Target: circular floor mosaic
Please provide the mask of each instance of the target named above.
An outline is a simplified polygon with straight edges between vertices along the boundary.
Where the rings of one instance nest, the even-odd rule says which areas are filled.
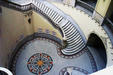
[[[42,75],[40,74],[44,74],[50,71],[53,65],[53,61],[51,57],[47,54],[43,53],[37,53],[33,55],[29,58],[29,59],[27,63],[27,64],[29,71],[35,74]]]

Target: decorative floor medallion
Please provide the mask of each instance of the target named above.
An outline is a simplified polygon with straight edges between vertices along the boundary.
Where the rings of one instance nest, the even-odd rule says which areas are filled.
[[[40,74],[44,74],[50,71],[53,65],[53,61],[51,57],[47,54],[43,53],[38,53],[36,54],[35,54],[29,58],[28,62],[27,63],[27,64],[29,71],[35,74],[42,75]]]
[[[15,75],[31,75],[32,72],[35,75],[86,75],[94,72],[98,70],[98,67],[99,67],[100,70],[101,68],[101,66],[96,66],[98,65],[96,64],[100,65],[98,64],[104,65],[101,61],[100,63],[100,59],[97,60],[99,60],[99,63],[95,63],[98,62],[98,61],[94,59],[98,59],[93,55],[95,54],[98,55],[94,52],[95,50],[95,49],[87,47],[79,53],[76,53],[78,54],[71,56],[73,57],[69,56],[69,57],[67,56],[63,57],[58,55],[58,52],[60,52],[60,45],[56,42],[52,40],[44,38],[37,38],[35,39],[34,39],[28,42],[24,45],[23,46],[16,55],[15,60],[14,59],[13,64],[12,71],[14,71]],[[52,69],[53,63],[53,59],[54,61],[54,66]],[[99,56],[97,57],[99,58]],[[90,52],[91,51],[93,52]],[[36,53],[37,52],[39,53]]]

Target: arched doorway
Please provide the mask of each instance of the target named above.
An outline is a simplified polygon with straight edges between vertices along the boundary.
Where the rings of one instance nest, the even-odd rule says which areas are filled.
[[[105,64],[104,67],[105,69],[107,61],[106,51],[105,47],[101,39],[100,40],[100,36],[99,38],[96,34],[92,33],[92,35],[91,33],[88,39],[87,45],[90,47],[96,48],[95,49],[98,53],[99,55],[102,59]]]

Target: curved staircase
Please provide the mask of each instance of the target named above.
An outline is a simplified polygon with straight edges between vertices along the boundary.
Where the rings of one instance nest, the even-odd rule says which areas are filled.
[[[98,65],[98,61],[99,63],[100,64],[105,65],[101,60],[101,59],[98,55],[98,58],[93,56],[94,54],[94,52],[96,56],[98,53],[92,51],[94,49],[89,50],[89,48],[85,47],[86,45],[86,41],[84,35],[78,26],[76,22],[73,21],[73,19],[59,9],[53,5],[46,1],[32,0],[33,1],[29,4],[25,5],[10,3],[12,2],[6,3],[4,5],[4,1],[0,1],[0,4],[7,7],[20,11],[24,12],[26,11],[33,10],[37,12],[38,13],[40,13],[45,17],[51,21],[51,22],[62,30],[64,37],[63,37],[67,44],[65,48],[63,49],[61,49],[62,43],[62,41],[55,37],[47,34],[33,34],[27,41],[23,40],[24,42],[18,50],[16,49],[15,48],[15,52],[12,57],[10,64],[10,68],[14,73],[15,74],[16,72],[16,75],[25,75],[23,74],[31,75],[31,72],[34,73],[41,75],[42,75],[48,72],[48,75],[54,75],[52,74],[59,75],[57,74],[63,75],[67,72],[68,72],[69,69],[74,70],[75,73],[78,73],[78,75],[86,75],[90,73],[96,72],[99,68],[103,68],[103,67]],[[47,65],[47,67],[45,68],[43,67],[46,67],[42,65]],[[44,59],[48,60],[46,63]],[[99,57],[99,61],[94,59],[98,59]],[[74,56],[72,57],[70,59],[70,56]],[[41,57],[41,59],[39,60],[36,59],[40,59],[39,58]],[[40,56],[44,56],[44,58],[42,57]],[[40,61],[40,60],[43,60],[44,61]],[[41,69],[41,68],[43,68],[45,69]],[[42,73],[42,74],[39,73],[43,72]],[[31,60],[30,62],[28,61]],[[95,49],[94,51],[96,51]],[[36,55],[35,57],[35,53]],[[32,60],[33,58],[33,62]],[[37,38],[34,38],[35,37]],[[58,52],[59,51],[61,52]],[[60,56],[62,57],[59,57]],[[64,58],[66,59],[63,59]],[[79,59],[76,59],[77,58]],[[50,59],[52,60],[49,60]],[[99,62],[100,61],[102,62]],[[50,64],[47,64],[48,63]],[[39,66],[41,67],[38,67]],[[36,72],[37,71],[39,72]]]
[[[39,13],[39,12],[43,15],[47,16],[55,25],[61,29],[64,34],[64,39],[65,37],[68,44],[67,47],[61,50],[63,54],[67,55],[71,55],[75,54],[80,51],[84,49],[82,48],[85,48],[85,37],[84,39],[83,34],[81,34],[82,32],[78,26],[75,22],[71,22],[74,20],[72,18],[68,18],[70,17],[64,13],[60,10],[55,7],[55,6],[51,4],[46,1],[42,1],[32,0],[32,3],[31,3],[27,5],[17,5],[11,4],[9,3],[8,5],[13,8],[13,7],[19,10],[24,11],[30,10],[34,10]],[[55,9],[52,9],[53,8]]]
[[[66,16],[60,15],[60,13],[61,11],[58,12],[52,9],[46,5],[44,3],[35,1],[34,3],[33,1],[34,6],[35,4],[36,6],[37,7],[35,10],[39,9],[51,19],[57,26],[61,28],[64,33],[64,35],[66,38],[68,44],[66,48],[62,50],[62,53],[66,55],[72,55],[80,51],[85,47],[85,43],[83,39],[83,38],[78,30],[75,26],[77,26],[77,24],[75,25],[69,20],[65,17]]]

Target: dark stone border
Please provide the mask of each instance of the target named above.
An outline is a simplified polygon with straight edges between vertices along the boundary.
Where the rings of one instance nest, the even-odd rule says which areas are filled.
[[[76,58],[80,56],[86,52],[88,51],[85,47],[84,49],[77,53],[72,55],[67,55],[63,54],[58,48],[57,52],[60,57],[67,59],[71,59]]]
[[[59,50],[61,49],[57,49],[57,52],[60,57],[67,59],[71,59],[79,57],[85,53],[87,53],[88,56],[90,60],[91,65],[93,72],[96,72],[97,70],[97,66],[95,60],[93,56],[87,47],[85,48],[79,52],[75,54],[68,56],[70,55],[65,55]]]
[[[17,55],[20,50],[23,46],[24,45],[28,42],[34,39],[39,38],[43,38],[51,40],[57,43],[59,45],[56,45],[61,47],[63,45],[61,43],[63,42],[58,38],[52,35],[43,33],[35,33],[31,35],[26,37],[21,41],[19,42],[11,55],[12,55],[10,59],[8,67],[14,74],[15,75],[13,67],[14,67],[14,64],[13,63],[16,58],[17,57],[19,57]]]
[[[67,71],[66,69],[69,68],[74,68],[72,69],[80,72],[86,75],[90,74],[89,73],[89,72],[85,70],[78,67],[72,66],[68,66],[66,67],[65,67],[62,69],[61,70],[59,74],[60,75],[62,75],[60,73],[63,73]]]
[[[76,5],[81,6],[86,9],[92,13],[93,13],[94,10],[95,12],[95,8],[87,3],[81,0],[77,0]],[[75,5],[75,7],[76,7],[76,6]]]

